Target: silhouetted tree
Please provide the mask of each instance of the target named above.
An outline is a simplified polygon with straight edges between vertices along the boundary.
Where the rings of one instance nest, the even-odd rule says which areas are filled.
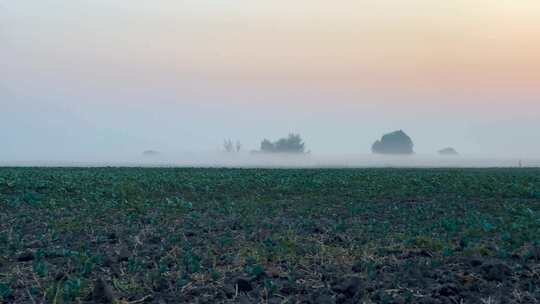
[[[305,153],[305,145],[302,140],[301,136],[298,134],[289,134],[287,138],[282,138],[273,143],[268,140],[269,139],[264,139],[261,143],[261,152],[274,153]]]
[[[223,147],[224,145],[224,150],[229,153],[235,152],[235,148],[233,143],[232,140],[228,139],[226,140],[224,140],[224,142]]]
[[[376,154],[412,154],[414,153],[413,149],[414,145],[410,137],[406,133],[401,130],[383,135],[381,139],[375,142],[372,147],[372,152]]]
[[[274,144],[267,139],[265,139],[261,142],[260,151],[263,152],[275,152],[275,148]]]
[[[236,152],[240,152],[242,146],[240,142],[240,141],[237,140],[236,142],[235,149],[236,147]]]
[[[230,139],[226,139],[228,140],[224,140],[224,142],[223,146],[225,151],[229,153],[238,152],[236,153],[240,152],[242,146],[239,140],[237,140],[234,144],[233,141]]]
[[[275,144],[275,148],[278,152],[297,153],[304,153],[305,149],[305,144],[303,143],[301,138],[299,134],[288,134],[290,135],[286,138],[282,138],[278,140]]]

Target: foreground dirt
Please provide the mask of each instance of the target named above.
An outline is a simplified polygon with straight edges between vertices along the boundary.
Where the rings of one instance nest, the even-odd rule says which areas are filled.
[[[525,169],[445,170],[408,170],[386,169],[358,170],[254,170],[198,169],[70,169],[0,168],[0,302],[5,303],[487,303],[540,303],[540,170]]]

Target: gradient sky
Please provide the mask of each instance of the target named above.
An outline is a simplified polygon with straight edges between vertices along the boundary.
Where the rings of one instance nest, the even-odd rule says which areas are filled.
[[[491,154],[511,156],[540,156],[540,0],[462,0],[444,1],[422,0],[340,0],[250,1],[228,0],[0,0],[0,137],[2,144],[0,159],[11,160],[79,159],[84,157],[131,154],[148,149],[167,151],[207,151],[220,149],[224,138],[240,139],[247,149],[255,149],[262,138],[276,138],[291,132],[301,132],[313,153],[369,153],[371,144],[384,132],[403,129],[413,137],[417,152],[428,154],[449,145],[466,154]]]

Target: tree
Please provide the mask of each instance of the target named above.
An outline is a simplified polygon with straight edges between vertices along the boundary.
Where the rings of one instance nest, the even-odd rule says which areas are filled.
[[[305,149],[305,144],[303,143],[301,138],[299,134],[288,134],[290,135],[286,138],[282,138],[278,140],[275,144],[275,148],[278,152],[295,153],[304,153]]]
[[[275,152],[275,148],[274,144],[267,139],[265,139],[261,142],[260,151],[263,152]]]
[[[223,146],[225,151],[229,153],[235,152],[234,151],[234,146],[232,140],[228,139],[226,140],[224,140],[224,142]]]
[[[232,143],[234,142],[230,139],[226,139],[228,140],[224,140],[224,142],[223,146],[225,151],[229,153],[240,152],[242,146],[240,142],[240,141],[237,140],[236,143]]]
[[[273,143],[267,139],[264,139],[261,143],[261,152],[272,153],[305,153],[305,146],[300,135],[290,133],[287,138],[282,138]]]
[[[414,153],[413,149],[414,145],[411,138],[407,134],[401,130],[383,135],[381,139],[375,142],[372,147],[372,152],[376,154],[412,154]]]

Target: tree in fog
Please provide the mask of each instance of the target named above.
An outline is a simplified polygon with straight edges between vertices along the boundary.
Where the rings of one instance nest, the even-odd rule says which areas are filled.
[[[382,136],[381,140],[377,140],[372,147],[372,152],[376,154],[412,154],[414,153],[413,149],[414,145],[412,140],[406,133],[401,130],[389,133]]]
[[[224,142],[223,146],[225,151],[229,153],[231,153],[235,151],[234,149],[234,145],[232,141],[233,140],[228,139],[226,140],[224,140]]]
[[[275,145],[275,149],[279,152],[294,153],[304,153],[305,149],[305,145],[302,141],[301,136],[298,134],[288,134],[290,135],[286,138],[282,138],[277,141],[274,145]]]
[[[294,134],[290,133],[287,138],[281,138],[274,142],[269,141],[268,139],[264,139],[261,143],[260,151],[267,153],[305,153],[305,144],[299,134]]]
[[[274,144],[267,139],[264,139],[261,143],[260,147],[260,151],[263,152],[274,152],[275,150]]]
[[[231,139],[227,139],[226,141],[225,139],[223,145],[225,152],[231,153],[238,152],[236,153],[240,152],[242,146],[240,142],[238,140],[234,143]]]

